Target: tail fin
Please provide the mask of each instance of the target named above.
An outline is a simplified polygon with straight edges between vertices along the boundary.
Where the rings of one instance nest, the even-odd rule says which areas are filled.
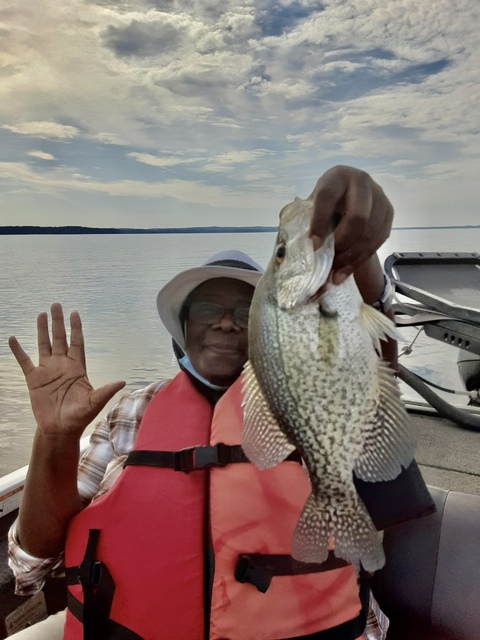
[[[361,563],[366,571],[375,571],[381,568],[385,562],[385,558],[379,534],[376,530],[360,498],[355,493],[355,499],[344,498],[334,505],[325,503],[311,494],[307,501],[294,532],[291,551],[294,558],[302,562],[321,563],[327,559],[329,538],[333,538],[335,556],[344,559],[353,564],[358,571]]]
[[[358,570],[361,563],[366,571],[373,572],[383,567],[385,563],[385,557],[380,535],[375,528],[371,519],[360,498],[356,495],[356,501],[346,505],[346,509],[338,509],[336,513],[336,529],[334,537],[335,554],[340,557],[352,563]]]
[[[329,534],[326,515],[326,506],[317,501],[312,492],[308,498],[302,513],[297,523],[293,536],[291,548],[292,557],[302,562],[317,563],[323,563],[327,558],[329,550],[328,551]]]

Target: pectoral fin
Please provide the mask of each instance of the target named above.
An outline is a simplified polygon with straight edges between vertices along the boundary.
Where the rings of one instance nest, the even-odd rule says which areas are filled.
[[[381,348],[380,341],[385,340],[389,337],[395,340],[403,341],[403,337],[392,320],[382,313],[370,305],[362,303],[360,313],[360,318],[367,330],[378,353],[381,353]]]
[[[281,462],[292,453],[295,448],[281,430],[276,419],[270,409],[261,389],[250,361],[245,364],[242,376],[244,400],[244,425],[242,447],[248,458],[260,469],[266,469],[274,466]]]

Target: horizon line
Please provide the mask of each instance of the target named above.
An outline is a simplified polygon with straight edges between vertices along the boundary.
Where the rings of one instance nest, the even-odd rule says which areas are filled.
[[[166,233],[207,230],[224,231],[238,231],[249,230],[263,232],[276,231],[279,227],[268,225],[252,225],[234,226],[212,225],[196,226],[174,227],[155,227],[143,228],[121,227],[94,227],[79,225],[0,225],[0,235],[5,230],[23,230],[27,229],[38,230],[53,230],[57,231],[66,230],[84,230],[94,232],[102,232],[145,233]],[[480,228],[480,225],[468,224],[466,225],[433,225],[429,226],[425,225],[413,226],[392,227],[392,231],[439,229],[463,229]]]

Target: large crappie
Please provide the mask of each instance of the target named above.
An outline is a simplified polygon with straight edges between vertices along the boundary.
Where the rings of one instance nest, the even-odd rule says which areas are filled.
[[[322,563],[328,557],[329,543],[333,542],[335,555],[371,572],[384,565],[384,554],[379,535],[354,487],[353,474],[366,481],[392,480],[412,461],[414,445],[407,414],[392,370],[378,355],[381,339],[398,336],[394,323],[363,301],[352,275],[337,287],[328,283],[334,252],[333,233],[315,253],[308,231],[312,214],[312,202],[297,199],[282,209],[274,253],[253,297],[249,325],[249,359],[244,370],[244,425],[243,448],[249,459],[263,470],[283,461],[295,448],[299,451],[308,470],[312,490],[294,532],[291,553],[298,561]]]

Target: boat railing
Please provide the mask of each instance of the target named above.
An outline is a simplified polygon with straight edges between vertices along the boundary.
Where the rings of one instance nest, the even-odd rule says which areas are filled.
[[[14,511],[19,507],[22,494],[28,469],[28,465],[26,465],[0,478],[0,518]],[[81,439],[80,444],[80,451],[83,452],[88,447],[89,441],[88,436]]]

